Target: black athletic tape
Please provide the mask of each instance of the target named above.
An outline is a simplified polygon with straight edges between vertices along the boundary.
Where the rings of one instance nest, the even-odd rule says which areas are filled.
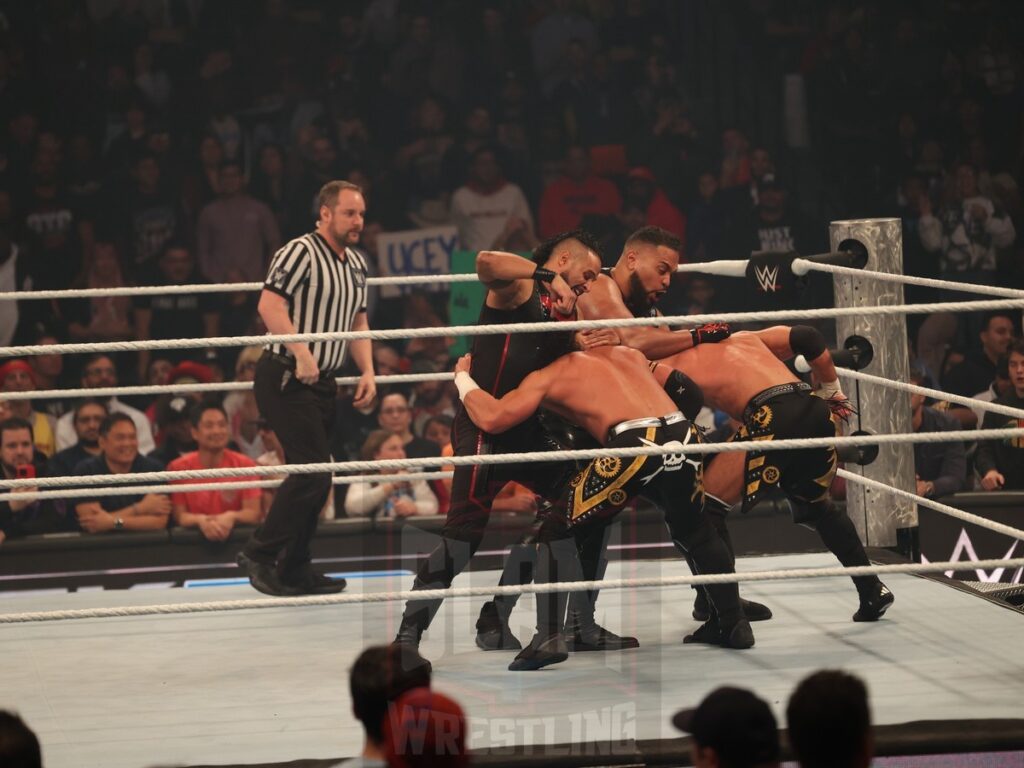
[[[532,278],[534,281],[551,283],[555,279],[556,275],[554,271],[541,267],[537,267],[534,272]]]

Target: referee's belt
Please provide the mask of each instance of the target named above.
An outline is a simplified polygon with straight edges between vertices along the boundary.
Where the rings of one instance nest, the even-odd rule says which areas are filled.
[[[294,371],[296,366],[296,361],[292,356],[277,354],[266,349],[262,354],[262,359],[269,360],[284,366],[289,370]],[[337,376],[337,371],[319,371],[319,380],[333,379]]]
[[[627,431],[634,429],[652,427],[658,428],[682,422],[686,420],[684,415],[680,411],[676,411],[661,417],[651,417],[634,419],[621,422],[610,428],[608,435],[609,440]]]

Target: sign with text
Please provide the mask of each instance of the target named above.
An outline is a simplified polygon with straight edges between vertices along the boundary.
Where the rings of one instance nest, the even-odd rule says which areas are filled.
[[[457,229],[453,226],[446,226],[379,234],[378,242],[380,276],[438,275],[449,274],[451,270],[451,255],[459,243]],[[410,293],[414,290],[437,292],[448,290],[449,284],[424,283],[410,286],[381,285],[380,294],[381,298],[393,298]]]

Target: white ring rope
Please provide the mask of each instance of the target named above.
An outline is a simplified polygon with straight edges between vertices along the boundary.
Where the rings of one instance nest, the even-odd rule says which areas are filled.
[[[458,466],[586,460],[608,456],[631,457],[671,454],[699,455],[732,452],[814,449],[833,447],[846,444],[863,445],[934,443],[963,440],[1016,438],[1024,436],[1024,427],[990,430],[967,430],[932,433],[858,435],[762,441],[742,441],[666,446],[604,448],[455,456],[296,464],[234,468],[218,468],[171,471],[0,480],[0,489],[59,487],[93,487],[111,483],[152,482],[282,474],[321,474],[337,472],[372,472],[383,469],[401,469],[449,465]]]
[[[242,282],[240,283],[214,283],[159,286],[128,286],[104,288],[22,291],[0,292],[0,301],[35,299],[39,300],[123,296],[163,295],[205,293],[232,293],[262,290],[264,282]],[[451,283],[478,282],[480,278],[474,273],[444,274],[371,277],[367,278],[368,285],[414,285],[426,283]]]
[[[250,391],[253,387],[253,382],[219,382],[206,384],[197,382],[177,384],[47,390],[35,390],[19,392],[0,392],[0,401],[100,397],[144,395],[155,395],[167,393]],[[454,377],[454,373],[443,373],[401,374],[375,376],[375,383],[382,384],[415,383],[429,381],[451,381]],[[335,381],[339,386],[354,385],[359,382],[359,376],[336,377]]]
[[[252,488],[275,488],[285,481],[281,479],[214,483],[146,485],[142,486],[126,485],[89,489],[87,496],[120,496],[153,493],[186,493],[206,491],[225,491]],[[346,485],[362,482],[400,482],[412,480],[448,479],[454,475],[451,471],[438,471],[391,474],[338,475],[331,480],[334,485]],[[8,493],[1,496],[3,501],[31,501],[60,498],[79,498],[84,495],[82,490],[77,488],[32,492]],[[282,474],[287,474],[287,465],[279,465]]]
[[[891,380],[881,377],[837,366],[836,370],[841,376],[889,387],[896,390],[917,394],[921,394],[939,400],[1010,416],[1020,419],[1024,419],[1024,410],[992,402],[979,400],[913,384]]]
[[[1024,531],[959,509],[905,490],[899,489],[881,482],[856,474],[844,469],[837,469],[837,476],[841,477],[850,482],[858,483],[882,492],[889,493],[912,500],[918,504],[932,509],[963,521],[1024,541]]]
[[[999,300],[813,309],[670,316],[555,322],[518,323],[296,334],[223,337],[212,337],[204,339],[178,339],[33,345],[0,347],[0,357],[7,357],[168,349],[191,349],[215,347],[233,347],[295,342],[334,341],[365,339],[381,340],[510,334],[515,333],[562,332],[593,329],[644,326],[696,325],[713,322],[740,323],[911,314],[929,314],[937,312],[973,312],[1024,308],[1024,298]]]
[[[792,268],[795,275],[804,275],[811,270],[853,277],[873,278],[880,281],[935,288],[976,294],[1009,297],[1024,297],[1024,291],[1015,289],[906,275],[854,268],[816,262],[800,258],[793,260]]]
[[[1024,566],[1024,557],[1015,559],[922,563],[793,569],[664,577],[657,577],[501,586],[469,587],[416,591],[410,590],[373,593],[356,593],[154,605],[127,606],[13,613],[0,614],[0,624],[6,624],[98,618],[221,612],[239,610],[391,602],[403,600],[424,600],[503,595],[535,594],[540,593],[681,586],[851,576],[898,574],[917,574]]]

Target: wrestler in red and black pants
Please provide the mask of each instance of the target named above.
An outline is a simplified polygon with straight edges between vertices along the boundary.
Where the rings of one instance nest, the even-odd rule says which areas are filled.
[[[556,500],[577,468],[573,462],[560,461],[466,466],[455,467],[450,505],[440,544],[421,564],[413,585],[414,590],[450,588],[453,578],[462,571],[478,548],[489,520],[493,497],[509,482],[517,482],[526,486],[545,499]],[[461,456],[544,451],[558,449],[536,416],[496,437],[478,429],[460,405],[453,424],[454,455]],[[396,641],[416,645],[440,607],[441,598],[407,601]],[[522,577],[525,583],[532,579],[532,567]]]

